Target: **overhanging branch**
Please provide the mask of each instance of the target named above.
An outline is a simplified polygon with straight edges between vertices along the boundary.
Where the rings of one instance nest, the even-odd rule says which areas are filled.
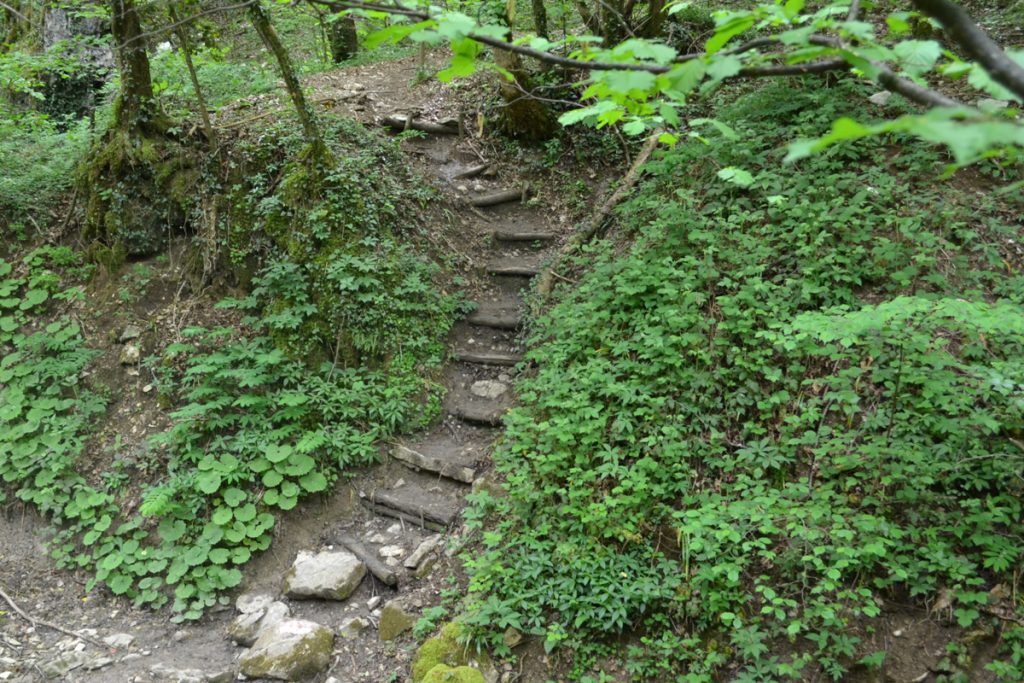
[[[939,21],[954,40],[998,82],[1024,100],[1024,69],[1010,58],[1006,54],[971,18],[961,7],[949,0],[912,0],[913,4],[921,11]]]
[[[631,71],[658,74],[668,73],[675,66],[644,63],[622,63],[580,60],[470,32],[466,37],[493,48],[532,58],[544,63],[581,70],[598,71]],[[797,64],[784,64],[744,68],[729,78],[753,78],[816,74],[850,69],[852,65],[840,57]],[[959,102],[899,76],[884,64],[874,63],[879,72],[878,80],[882,85],[914,102],[926,106],[963,106]],[[313,3],[327,6],[336,11],[355,9],[391,13],[422,21],[435,19],[430,13],[396,4],[383,4],[353,0],[307,0]],[[777,38],[757,38],[737,47],[726,54],[739,54],[761,47],[777,44]],[[826,36],[812,36],[812,43],[838,48],[838,40]],[[707,56],[705,52],[680,55],[675,62],[683,62]],[[859,9],[859,1],[851,3],[850,15],[855,16]]]

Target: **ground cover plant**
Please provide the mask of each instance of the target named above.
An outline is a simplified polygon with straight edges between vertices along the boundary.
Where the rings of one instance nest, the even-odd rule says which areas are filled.
[[[440,408],[438,386],[431,375],[443,359],[443,340],[460,304],[441,287],[442,268],[428,257],[415,216],[430,191],[405,179],[394,144],[340,118],[323,122],[331,137],[327,163],[315,166],[306,156],[303,138],[286,119],[257,135],[239,140],[227,156],[238,173],[224,180],[217,157],[198,171],[196,212],[213,200],[227,207],[214,244],[198,239],[193,263],[215,260],[244,283],[243,296],[222,300],[230,326],[182,329],[182,341],[164,346],[146,362],[173,426],[137,447],[92,443],[92,458],[98,449],[112,452],[98,477],[80,471],[90,432],[103,416],[105,391],[80,379],[99,352],[88,349],[77,325],[45,309],[63,285],[85,276],[78,256],[64,248],[34,252],[19,266],[0,261],[0,339],[4,352],[0,389],[4,432],[0,446],[0,475],[18,498],[33,503],[58,526],[51,548],[59,566],[85,569],[91,577],[86,589],[101,585],[142,605],[171,605],[178,619],[197,618],[242,580],[240,566],[271,543],[278,513],[293,509],[303,496],[331,491],[337,479],[375,460],[381,440],[429,421]]]
[[[619,217],[632,242],[625,250],[610,242],[594,247],[584,259],[591,272],[534,326],[536,373],[518,387],[522,405],[508,417],[508,432],[495,457],[510,496],[499,499],[480,493],[476,517],[495,511],[498,521],[483,533],[484,551],[467,559],[472,597],[467,623],[498,635],[508,627],[542,636],[547,650],[562,649],[577,678],[588,675],[600,654],[617,653],[635,678],[661,681],[798,680],[813,674],[841,680],[853,666],[878,666],[885,654],[863,649],[862,638],[890,599],[926,602],[948,594],[955,622],[993,634],[1008,624],[990,615],[1020,565],[1022,429],[1024,297],[1013,207],[977,193],[970,184],[990,182],[984,175],[936,183],[944,162],[938,153],[904,138],[842,146],[788,168],[779,165],[784,140],[826,129],[840,108],[868,117],[866,93],[854,85],[807,91],[790,83],[747,92],[716,115],[746,143],[737,145],[728,134],[682,144],[650,165],[651,177]],[[1018,632],[1006,627],[1004,659],[992,665],[1008,680],[1020,679]],[[738,187],[732,168],[752,172]]]

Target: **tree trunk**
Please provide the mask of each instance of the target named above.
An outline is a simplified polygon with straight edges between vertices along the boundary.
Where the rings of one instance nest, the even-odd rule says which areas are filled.
[[[350,16],[343,16],[330,23],[330,41],[331,55],[333,63],[339,63],[352,57],[358,52],[358,38],[354,18]]]
[[[149,62],[137,12],[132,0],[112,0],[112,15],[111,28],[121,85],[115,108],[115,125],[125,130],[149,131],[155,118],[154,99]]]
[[[540,36],[546,39],[549,38],[547,18],[546,8],[543,0],[532,0],[532,12],[535,32]]]
[[[314,156],[319,156],[325,149],[313,112],[307,101],[292,64],[288,53],[275,31],[266,12],[258,1],[249,7],[250,20],[268,50],[273,53],[302,127],[304,134]]]
[[[519,58],[515,53],[499,50],[494,51],[495,62],[513,76],[514,81],[508,81],[504,76],[500,76],[499,90],[505,104],[501,117],[501,127],[508,135],[530,142],[542,141],[551,137],[557,129],[557,121],[545,104],[532,96],[531,85],[528,75]]]
[[[194,65],[185,27],[179,23],[177,12],[172,5],[168,5],[168,14],[173,24],[179,24],[175,29],[175,33],[179,40],[181,49],[193,88],[203,127],[210,145],[216,145],[216,135],[211,122],[208,109]]]

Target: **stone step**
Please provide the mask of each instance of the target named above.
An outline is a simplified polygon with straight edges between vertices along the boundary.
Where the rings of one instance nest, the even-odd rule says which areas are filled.
[[[447,478],[468,484],[473,482],[477,475],[476,464],[480,457],[480,452],[472,446],[459,445],[450,441],[446,443],[417,443],[412,447],[402,444],[396,444],[391,451],[392,457],[412,469],[433,472]]]
[[[486,269],[489,274],[493,275],[533,277],[541,272],[540,263],[535,259],[528,259],[511,257],[503,259],[497,259],[488,263]]]
[[[513,399],[512,387],[509,383],[490,379],[480,379],[463,375],[459,381],[453,384],[452,389],[445,398],[445,407],[450,414],[469,423],[499,426],[504,415],[512,405]]]
[[[491,232],[494,240],[506,242],[540,242],[553,240],[556,236],[552,233],[536,231],[505,229],[498,229]]]
[[[467,349],[456,349],[453,353],[454,359],[461,362],[474,363],[486,365],[507,366],[514,366],[523,360],[522,354],[490,351],[479,351]]]

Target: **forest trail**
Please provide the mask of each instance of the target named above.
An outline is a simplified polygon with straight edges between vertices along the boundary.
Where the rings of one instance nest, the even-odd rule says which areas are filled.
[[[513,375],[522,356],[523,292],[546,258],[567,239],[570,224],[552,188],[543,186],[530,201],[515,160],[485,157],[476,138],[462,129],[410,138],[402,144],[415,170],[435,186],[461,243],[449,245],[461,267],[463,293],[476,309],[453,327],[448,344],[450,360],[442,373],[447,391],[440,423],[391,445],[383,462],[339,483],[332,496],[306,501],[281,519],[273,546],[245,566],[240,594],[266,596],[255,602],[283,601],[291,618],[326,626],[335,635],[330,664],[314,681],[406,681],[417,642],[409,630],[424,611],[450,599],[458,567],[453,557],[470,536],[460,517],[473,489],[492,486],[490,453],[501,432],[501,416],[514,404]],[[51,680],[97,683],[135,681],[235,681],[245,649],[232,643],[226,632],[238,614],[234,609],[213,610],[198,623],[172,624],[167,613],[132,609],[126,601],[84,592],[73,575],[52,569],[39,533],[46,525],[23,510],[19,516],[0,518],[5,548],[0,559],[0,576],[13,593],[10,597],[30,616],[56,622],[89,638],[77,638],[15,617],[0,634],[0,680],[23,683]],[[436,82],[410,87],[420,67],[413,58],[320,74],[308,81],[314,102],[342,110],[369,127],[378,127],[389,117],[412,117],[412,126],[467,121],[450,89]],[[342,552],[345,544],[371,556],[369,573],[345,600],[287,599],[281,584],[299,553]],[[487,681],[530,680],[491,669]],[[251,115],[251,109],[237,112],[237,120]],[[218,124],[231,126],[231,111]]]

